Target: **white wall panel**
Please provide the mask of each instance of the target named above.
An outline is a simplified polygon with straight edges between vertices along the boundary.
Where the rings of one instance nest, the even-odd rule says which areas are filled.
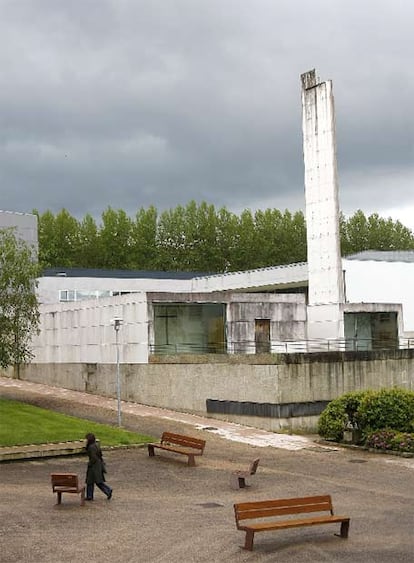
[[[147,306],[146,295],[142,293],[120,296],[98,300],[41,306],[41,332],[33,341],[33,349],[37,362],[43,362],[70,363],[74,362],[95,363],[116,363],[116,336],[114,328],[111,324],[111,320],[116,316],[124,318],[124,322],[119,331],[120,362],[125,363],[146,363],[148,359],[148,339]]]
[[[346,301],[352,303],[390,303],[403,304],[403,320],[404,332],[414,332],[414,263],[408,262],[363,261],[343,259],[343,266],[345,273]]]

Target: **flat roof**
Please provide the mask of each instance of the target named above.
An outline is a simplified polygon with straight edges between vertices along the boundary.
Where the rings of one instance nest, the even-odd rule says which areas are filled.
[[[129,279],[163,279],[186,280],[208,275],[207,273],[194,272],[168,271],[127,270],[96,269],[80,268],[48,268],[43,271],[42,277],[55,277],[82,278],[86,277],[91,278]]]
[[[346,260],[367,261],[375,261],[398,262],[414,262],[414,250],[410,250],[402,251],[401,250],[395,251],[365,250],[342,258]]]

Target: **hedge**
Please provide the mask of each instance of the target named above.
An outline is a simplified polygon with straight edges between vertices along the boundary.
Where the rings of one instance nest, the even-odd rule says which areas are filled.
[[[392,389],[382,389],[378,391],[369,390],[347,393],[330,402],[320,416],[318,424],[318,433],[323,437],[330,440],[341,441],[345,430],[352,428],[360,430],[364,439],[371,433],[387,429],[402,433],[414,433],[414,392],[398,388]]]

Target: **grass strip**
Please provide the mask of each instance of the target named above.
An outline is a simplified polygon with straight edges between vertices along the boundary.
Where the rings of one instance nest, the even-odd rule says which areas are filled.
[[[132,432],[115,427],[74,417],[13,400],[0,398],[0,446],[8,446],[34,444],[52,443],[69,441],[84,440],[85,434],[90,432],[95,434],[104,446],[127,445],[143,443],[154,441],[152,437]]]

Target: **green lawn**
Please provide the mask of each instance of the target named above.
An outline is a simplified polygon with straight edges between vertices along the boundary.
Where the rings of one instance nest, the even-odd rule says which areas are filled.
[[[51,443],[68,441],[83,440],[86,433],[93,432],[104,446],[136,444],[153,441],[153,438],[114,427],[69,416],[16,401],[0,398],[0,446],[8,446],[30,444]]]

